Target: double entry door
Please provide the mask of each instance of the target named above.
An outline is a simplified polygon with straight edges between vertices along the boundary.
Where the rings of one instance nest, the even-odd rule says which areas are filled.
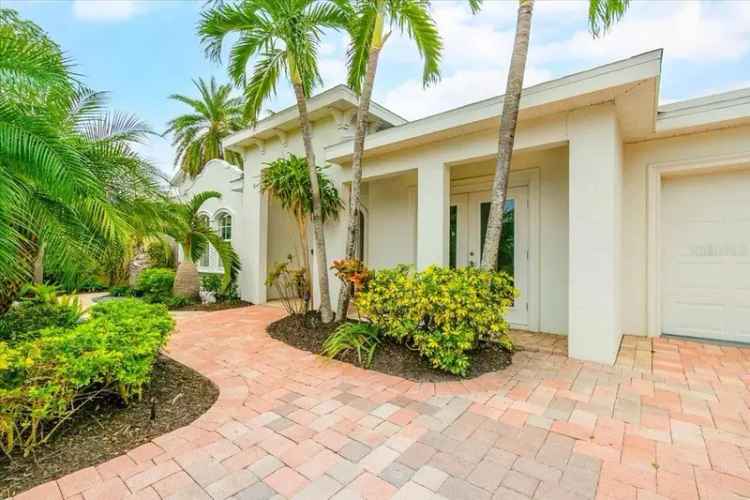
[[[529,231],[528,208],[528,187],[508,188],[504,212],[502,237],[499,246],[497,268],[513,277],[514,283],[519,293],[507,315],[507,320],[514,325],[522,326],[528,323],[527,283],[528,279],[528,235]],[[469,193],[455,194],[451,195],[449,246],[449,262],[451,267],[480,266],[491,202],[491,191],[477,191]]]

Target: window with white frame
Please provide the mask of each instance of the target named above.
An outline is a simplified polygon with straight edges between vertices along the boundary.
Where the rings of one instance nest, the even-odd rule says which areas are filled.
[[[227,213],[223,213],[218,216],[217,220],[218,226],[218,233],[221,238],[225,241],[231,241],[232,237],[232,216]]]
[[[206,248],[202,255],[200,256],[199,265],[201,267],[210,267],[210,253],[209,248]],[[205,214],[199,215],[199,219],[201,223],[207,225],[205,226],[210,226],[209,217]]]

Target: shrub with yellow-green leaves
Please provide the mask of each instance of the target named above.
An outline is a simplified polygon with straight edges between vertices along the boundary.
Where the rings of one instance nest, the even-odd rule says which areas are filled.
[[[437,368],[459,375],[465,375],[470,365],[470,352],[480,346],[480,341],[494,342],[512,351],[512,343],[508,334],[509,326],[504,316],[513,303],[515,292],[511,278],[504,273],[482,271],[476,268],[453,269],[433,266],[417,273],[404,265],[391,269],[377,271],[354,300],[359,312],[387,335],[414,347]]]
[[[175,324],[163,305],[145,303],[134,298],[98,304],[92,308],[91,319],[72,328],[51,327],[39,331],[35,338],[11,344],[0,341],[0,449],[8,455],[20,448],[26,454],[50,438],[59,425],[83,405],[103,392],[115,392],[125,401],[140,396],[144,386],[149,380],[156,357]]]

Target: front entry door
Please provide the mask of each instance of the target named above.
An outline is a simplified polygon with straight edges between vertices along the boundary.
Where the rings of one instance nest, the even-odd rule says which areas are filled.
[[[528,223],[528,187],[509,188],[506,201],[502,237],[498,254],[498,270],[506,272],[513,277],[515,286],[520,293],[509,311],[506,318],[513,325],[522,326],[528,324]],[[481,263],[482,250],[491,203],[491,191],[481,191],[465,194],[459,194],[451,196],[450,227],[450,263],[452,267],[477,266]]]

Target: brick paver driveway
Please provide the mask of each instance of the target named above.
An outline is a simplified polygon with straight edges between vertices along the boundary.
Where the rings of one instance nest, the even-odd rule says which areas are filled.
[[[461,383],[419,384],[325,360],[270,339],[263,329],[282,312],[267,306],[212,313],[199,313],[181,317],[169,349],[170,355],[209,376],[222,390],[217,405],[195,422],[100,466],[80,471],[22,494],[18,498],[224,498],[252,499],[269,497],[324,498],[462,498],[474,500],[486,498],[616,498],[643,499],[740,498],[750,496],[750,440],[747,384],[750,380],[750,350],[677,341],[625,339],[620,360],[615,368],[577,362],[555,354],[520,352],[509,369]]]

